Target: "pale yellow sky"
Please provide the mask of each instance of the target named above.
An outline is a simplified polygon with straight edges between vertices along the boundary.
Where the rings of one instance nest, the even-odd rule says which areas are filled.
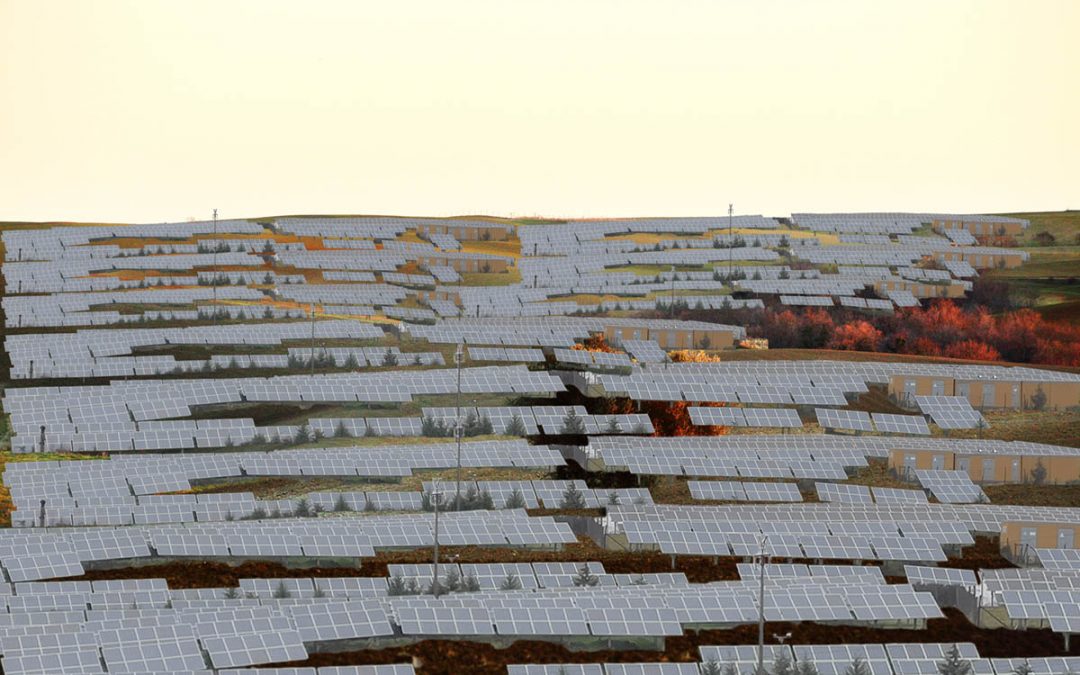
[[[215,206],[223,217],[308,213],[463,214],[590,216],[721,214],[733,200],[738,213],[786,214],[792,211],[853,210],[997,211],[1080,207],[1080,0],[637,1],[633,0],[296,1],[254,0],[0,0],[0,220],[173,221],[208,217]]]

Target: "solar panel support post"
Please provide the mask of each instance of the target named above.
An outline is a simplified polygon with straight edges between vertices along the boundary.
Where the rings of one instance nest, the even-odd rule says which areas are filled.
[[[765,672],[763,667],[764,661],[765,610],[764,612],[765,590],[766,556],[766,550],[768,539],[767,535],[761,539],[760,547],[759,594],[758,648],[757,653],[757,666],[756,675],[761,675]]]
[[[442,495],[437,482],[433,485],[432,492],[432,502],[434,513],[434,530],[433,565],[432,591],[433,595],[437,598],[439,594],[439,541],[438,535],[439,529],[439,502]]]

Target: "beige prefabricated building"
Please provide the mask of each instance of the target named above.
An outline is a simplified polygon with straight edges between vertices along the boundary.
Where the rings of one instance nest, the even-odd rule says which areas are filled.
[[[893,399],[902,402],[909,401],[911,397],[932,395],[943,396],[964,396],[976,409],[1024,409],[1040,407],[1047,409],[1064,409],[1080,405],[1080,381],[1072,381],[1017,379],[1000,379],[988,380],[966,379],[933,375],[914,375],[898,374],[890,377],[888,392]],[[1038,405],[1040,398],[1044,400]]]

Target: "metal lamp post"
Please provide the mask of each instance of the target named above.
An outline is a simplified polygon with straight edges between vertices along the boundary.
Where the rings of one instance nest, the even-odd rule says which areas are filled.
[[[438,597],[440,588],[439,583],[439,504],[442,493],[436,480],[433,486],[431,495],[434,512],[434,542],[432,592],[434,596]]]
[[[675,291],[676,269],[675,265],[671,265],[671,276],[672,274],[671,289],[671,295],[669,305],[669,318],[674,318],[675,302]]]
[[[733,270],[732,266],[733,262],[733,250],[734,246],[733,231],[733,204],[729,204],[729,208],[728,212],[729,218],[729,238],[728,242],[729,252],[728,280],[731,285],[734,286],[733,276],[732,278]]]
[[[767,535],[761,539],[760,546],[760,564],[759,607],[757,669],[758,674],[764,673],[764,647],[765,625],[765,583],[766,561],[766,550],[768,539]]]
[[[213,209],[213,244],[212,257],[213,275],[211,276],[212,296],[213,296],[212,303],[214,306],[212,319],[215,326],[218,322],[217,317],[218,313],[217,302],[217,289],[218,281],[217,276],[219,273],[217,263],[217,250],[218,246],[217,233],[217,208]]]
[[[461,472],[462,468],[461,459],[461,439],[463,431],[462,427],[461,410],[461,369],[464,358],[464,349],[463,344],[459,343],[454,354],[454,361],[457,370],[456,385],[456,404],[455,427],[456,453],[456,475],[455,498],[455,509],[460,509],[461,495]]]

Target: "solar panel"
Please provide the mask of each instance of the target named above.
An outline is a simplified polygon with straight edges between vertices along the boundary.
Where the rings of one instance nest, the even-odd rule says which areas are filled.
[[[816,408],[815,413],[819,424],[824,428],[863,431],[873,431],[870,415],[866,412],[849,410],[839,410],[823,408]]]
[[[850,504],[872,504],[869,487],[857,485],[816,482],[815,488],[820,500],[824,502],[830,502]]]
[[[797,412],[790,409],[752,408],[743,408],[746,426],[753,427],[798,428],[802,428],[802,423]]]
[[[915,435],[930,435],[930,431],[925,420],[922,416],[889,414],[876,412],[871,415],[874,424],[879,432]]]
[[[904,570],[909,583],[916,585],[949,586],[959,586],[974,587],[978,583],[974,572],[970,570],[951,568],[930,567],[911,565],[905,565]]]

